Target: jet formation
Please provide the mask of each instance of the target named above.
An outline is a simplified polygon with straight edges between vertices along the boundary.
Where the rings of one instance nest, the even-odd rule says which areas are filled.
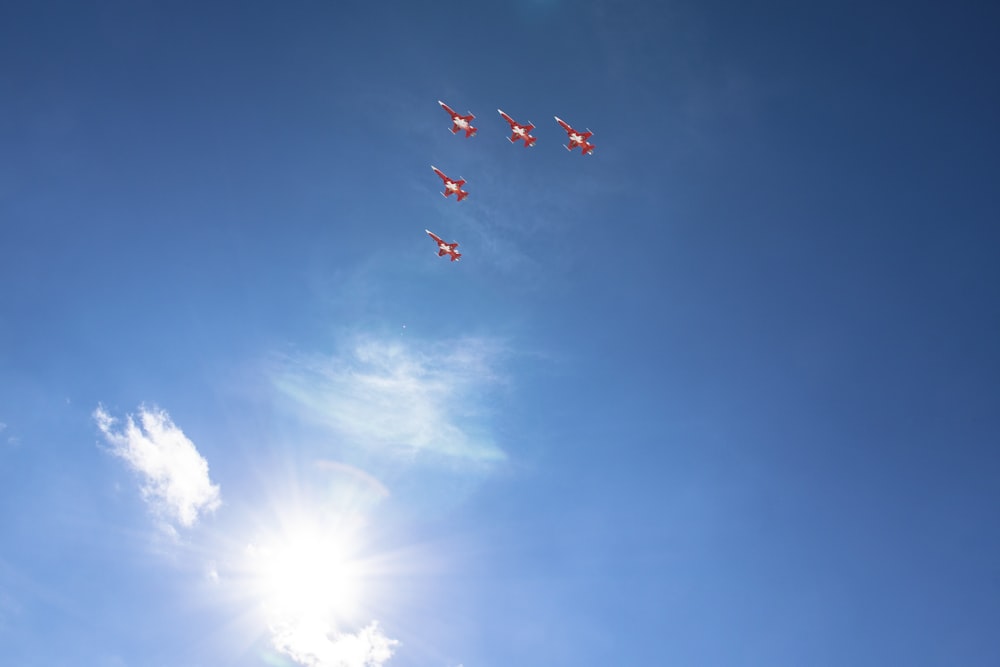
[[[588,141],[593,134],[589,129],[582,132],[576,130],[556,115],[555,120],[568,135],[568,143],[563,145],[569,152],[579,146],[583,155],[591,155],[596,147]],[[538,138],[530,134],[536,127],[530,122],[525,125],[520,124],[499,108],[499,115],[507,122],[511,129],[511,134],[507,141],[514,143],[521,140],[526,148],[534,145]],[[471,112],[464,116],[459,114],[439,99],[438,104],[450,115],[452,123],[451,131],[454,135],[464,131],[466,139],[475,136],[478,130],[471,124],[475,117]],[[442,195],[447,198],[455,193],[458,203],[468,197],[469,192],[462,189],[466,182],[464,178],[456,180],[451,179],[444,173],[432,165],[432,169],[443,182],[444,188]],[[439,256],[449,255],[452,262],[458,261],[461,256],[455,249],[459,243],[448,244],[428,230],[424,231],[438,244]]]
[[[442,193],[446,198],[452,194],[456,194],[457,201],[461,201],[468,196],[468,192],[460,188],[466,183],[465,179],[453,180],[446,176],[442,171],[431,165],[432,170],[442,179],[445,189]]]
[[[471,123],[475,116],[470,113],[466,116],[462,116],[453,110],[447,105],[439,100],[438,103],[451,117],[453,125],[451,129],[452,133],[456,134],[461,131],[464,131],[467,138],[473,136],[477,133],[477,128],[473,127]]]
[[[524,146],[529,147],[533,145],[537,138],[530,135],[530,131],[534,129],[534,125],[529,122],[527,125],[522,125],[513,120],[509,115],[498,109],[499,114],[506,120],[511,127],[512,131],[512,135],[509,139],[510,143],[515,143],[519,139],[524,141]]]
[[[457,242],[449,244],[445,242],[439,237],[428,230],[424,230],[437,244],[439,250],[438,255],[439,256],[449,255],[452,262],[459,261],[461,257],[461,253],[457,252],[456,249],[459,244]]]
[[[581,153],[584,155],[591,154],[595,147],[587,141],[593,134],[589,129],[582,133],[575,130],[568,124],[559,118],[555,117],[556,122],[568,133],[569,143],[564,146],[570,151],[577,146],[581,146]]]

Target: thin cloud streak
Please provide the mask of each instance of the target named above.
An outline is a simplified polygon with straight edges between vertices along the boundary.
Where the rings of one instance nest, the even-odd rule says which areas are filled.
[[[110,416],[103,406],[99,406],[92,415],[114,454],[125,460],[143,479],[141,489],[144,498],[154,511],[175,521],[184,527],[193,527],[201,514],[215,511],[221,504],[220,488],[210,481],[208,463],[195,446],[173,422],[164,410],[140,408],[138,425],[131,414],[126,417],[124,428],[116,429],[118,420]]]

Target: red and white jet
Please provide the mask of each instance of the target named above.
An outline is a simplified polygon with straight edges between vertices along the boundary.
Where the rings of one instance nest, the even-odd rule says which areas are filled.
[[[510,125],[512,130],[512,134],[508,141],[515,143],[518,139],[523,139],[525,147],[532,146],[537,138],[530,135],[530,131],[534,129],[534,125],[530,123],[526,125],[520,125],[500,109],[497,110],[500,114]]]
[[[437,256],[449,255],[452,262],[459,261],[461,257],[461,253],[457,252],[456,249],[459,244],[457,242],[449,244],[444,242],[441,238],[428,230],[424,231],[437,243],[439,251]]]
[[[470,137],[476,134],[478,128],[472,127],[471,122],[475,116],[470,113],[466,116],[462,116],[458,114],[444,103],[438,100],[438,103],[451,117],[453,124],[451,130],[454,135],[460,131],[465,131],[466,137]]]
[[[581,147],[582,154],[586,155],[590,153],[594,150],[595,146],[587,141],[593,134],[590,130],[581,133],[575,130],[568,124],[556,116],[555,119],[563,129],[567,132],[569,139],[569,144],[565,147],[570,151],[577,146]]]
[[[445,190],[442,192],[443,196],[447,197],[454,193],[457,197],[457,201],[461,201],[470,194],[460,188],[467,182],[463,178],[456,181],[449,178],[442,172],[432,165],[431,168],[444,182]]]

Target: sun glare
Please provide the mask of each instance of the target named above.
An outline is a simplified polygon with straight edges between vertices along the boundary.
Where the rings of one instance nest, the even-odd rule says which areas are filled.
[[[324,618],[344,622],[354,619],[360,611],[363,573],[356,557],[359,544],[352,530],[333,530],[329,527],[308,522],[300,522],[272,539],[247,547],[256,591],[270,622]]]

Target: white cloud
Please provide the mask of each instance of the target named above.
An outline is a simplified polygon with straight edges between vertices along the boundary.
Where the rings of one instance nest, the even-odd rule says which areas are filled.
[[[337,357],[312,357],[289,360],[274,376],[275,387],[294,401],[308,419],[325,426],[342,436],[347,444],[393,452],[436,454],[451,459],[487,463],[503,460],[505,453],[492,439],[485,424],[484,393],[499,380],[494,368],[499,350],[497,344],[481,339],[464,339],[443,344],[412,346],[399,342],[363,340],[354,345],[350,353]]]
[[[374,621],[356,633],[340,633],[331,630],[330,625],[317,617],[298,618],[272,627],[272,640],[276,649],[284,653],[297,662],[308,667],[379,667],[391,658],[398,641],[387,637]]]
[[[142,493],[147,502],[158,512],[186,527],[194,526],[200,513],[215,511],[221,503],[219,487],[210,481],[208,464],[193,444],[163,410],[140,408],[139,426],[129,414],[123,429],[115,430],[117,421],[108,414],[101,405],[97,407],[93,416],[114,454],[126,460],[143,478]]]

